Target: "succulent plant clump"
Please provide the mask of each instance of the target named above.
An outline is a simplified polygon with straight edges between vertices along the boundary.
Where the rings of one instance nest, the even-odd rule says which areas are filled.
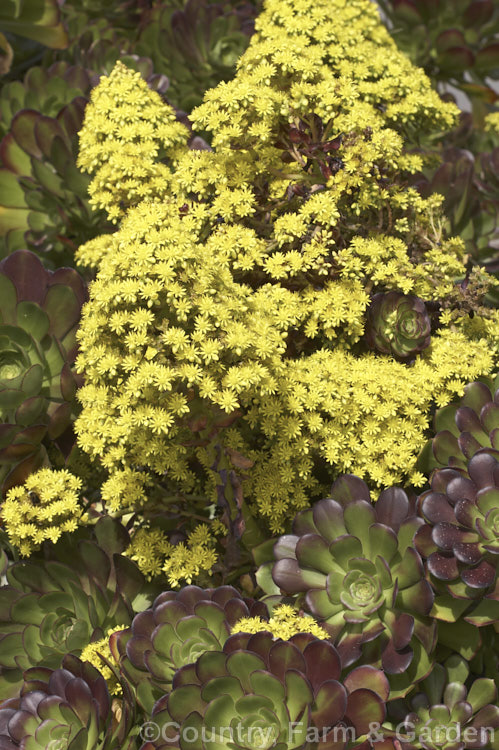
[[[222,650],[202,654],[195,663],[182,668],[175,675],[171,692],[160,699],[154,707],[152,718],[161,730],[159,740],[143,744],[142,750],[148,750],[185,747],[182,738],[196,735],[199,739],[196,747],[216,748],[225,747],[266,750],[270,748],[296,750],[333,747],[340,749],[362,744],[359,738],[368,733],[372,724],[381,723],[386,715],[385,703],[389,693],[388,681],[382,671],[369,666],[356,668],[341,679],[341,661],[338,653],[331,643],[308,634],[295,635],[289,640],[274,639],[269,632],[233,635],[226,642]]]
[[[111,637],[111,648],[116,661],[120,664],[126,678],[136,690],[137,699],[149,713],[155,701],[170,689],[175,672],[185,665],[193,662],[204,653],[222,648],[237,621],[246,617],[268,617],[267,607],[263,603],[243,597],[235,588],[228,586],[204,590],[196,586],[186,586],[178,592],[168,591],[161,593],[155,600],[151,608],[136,615],[129,629]]]
[[[431,322],[423,301],[416,297],[395,292],[375,294],[367,311],[366,337],[369,345],[381,353],[389,354],[402,359],[408,359],[429,346],[431,337]]]
[[[475,453],[483,448],[499,454],[499,376],[493,381],[487,380],[487,382],[476,381],[465,386],[463,396],[459,402],[450,404],[436,412],[434,422],[435,436],[425,450],[428,468],[449,467],[467,471],[468,463]]]
[[[419,499],[421,513],[426,522],[418,531],[415,538],[416,547],[425,558],[428,571],[433,577],[437,590],[441,589],[456,602],[449,602],[466,621],[477,626],[489,625],[499,620],[499,455],[486,449],[481,449],[475,453],[468,463],[466,472],[457,468],[438,469],[432,476],[431,490],[423,494]]]
[[[138,596],[139,607],[144,602],[144,578],[134,563],[120,554],[127,545],[126,532],[118,523],[109,518],[100,520],[94,530],[95,540],[87,539],[75,540],[75,535],[71,535],[70,541],[63,538],[48,552],[52,559],[32,559],[15,563],[6,569],[7,584],[0,587],[0,700],[14,696],[22,684],[23,671],[32,667],[58,668],[65,654],[79,655],[88,644],[102,639],[109,629],[129,625],[135,613],[134,602]]]
[[[389,676],[393,695],[407,691],[429,672],[436,635],[435,623],[428,618],[433,604],[433,592],[425,577],[422,561],[411,540],[423,521],[417,518],[404,491],[394,488],[383,491],[376,503],[372,503],[367,485],[357,477],[347,475],[337,480],[331,489],[331,497],[317,502],[312,509],[299,513],[293,522],[293,534],[280,537],[274,546],[275,563],[272,568],[272,578],[283,593],[297,596],[300,606],[312,613],[329,631],[346,666],[360,659],[381,666]]]
[[[404,750],[458,750],[485,748],[492,750],[499,748],[499,707],[497,703],[497,688],[492,679],[488,678],[469,679],[469,669],[465,660],[454,654],[443,665],[436,664],[431,673],[420,685],[418,690],[404,701],[397,701],[389,706],[389,713],[398,723],[397,727],[400,743]]]
[[[86,299],[86,286],[79,274],[71,268],[61,268],[54,272],[45,269],[36,255],[26,250],[20,250],[0,262],[0,480],[3,492],[12,486],[22,484],[29,473],[48,463],[47,449],[67,455],[73,443],[71,426],[77,409],[75,398],[77,380],[72,368],[77,352],[75,336],[83,303]]]
[[[55,670],[38,668],[26,671],[21,696],[8,701],[0,707],[0,750],[7,750],[67,750],[131,750],[137,746],[131,733],[132,727],[131,721],[132,715],[125,704],[118,722],[111,708],[111,700],[104,678],[91,664],[83,663],[75,657],[65,656],[61,667]]]
[[[202,101],[205,91],[232,77],[237,61],[248,45],[260,1],[250,2],[218,2],[203,0],[188,0],[184,3],[167,2],[156,5],[149,14],[143,25],[136,47],[139,53],[148,55],[154,62],[156,69],[165,73],[170,81],[168,97],[172,104],[188,113]]]

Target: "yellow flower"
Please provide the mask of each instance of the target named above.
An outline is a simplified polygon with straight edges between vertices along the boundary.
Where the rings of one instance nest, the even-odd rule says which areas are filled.
[[[309,633],[321,639],[328,639],[328,634],[320,624],[315,621],[313,617],[306,615],[301,615],[289,605],[281,605],[275,609],[272,617],[267,621],[257,617],[240,619],[232,628],[232,633],[250,633],[252,634],[264,631],[271,632],[274,638],[279,638],[284,640],[288,640],[293,636],[300,633]]]
[[[29,556],[45,539],[55,543],[64,532],[74,532],[80,523],[85,523],[86,519],[79,501],[79,491],[81,487],[81,480],[66,470],[54,470],[46,468],[30,474],[24,485],[14,487],[8,491],[1,510],[1,517],[10,540],[14,546],[18,547],[22,556]]]

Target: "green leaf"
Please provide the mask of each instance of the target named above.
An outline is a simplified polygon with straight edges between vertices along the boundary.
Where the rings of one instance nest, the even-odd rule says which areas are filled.
[[[29,398],[39,394],[43,383],[43,369],[41,365],[35,364],[28,369],[22,381],[22,389],[24,396]]]
[[[50,324],[49,318],[36,302],[26,301],[22,301],[17,306],[17,323],[24,330],[38,340],[42,339],[48,332]]]
[[[32,593],[21,597],[18,601],[13,604],[11,611],[11,617],[14,622],[26,624],[38,625],[42,622],[43,614],[39,607],[39,595]]]
[[[480,645],[480,634],[478,628],[466,622],[460,621],[457,623],[447,623],[439,622],[438,629],[438,640],[441,645],[447,646],[467,660],[472,659]]]
[[[7,208],[14,208],[23,209],[27,206],[24,193],[16,175],[6,169],[0,169],[0,205],[2,209]]]
[[[499,601],[488,599],[483,599],[464,619],[469,623],[480,627],[484,625],[496,623],[499,621]]]
[[[467,700],[471,705],[473,709],[473,713],[475,713],[486,705],[495,703],[497,695],[497,690],[493,679],[479,678],[474,681],[468,694]]]
[[[280,594],[280,588],[275,583],[272,577],[272,569],[274,564],[273,562],[269,562],[260,566],[255,575],[257,583],[264,592],[269,595]]]
[[[435,618],[444,622],[453,623],[460,619],[463,614],[470,606],[470,602],[462,599],[456,599],[448,595],[436,596],[430,615]]]
[[[196,685],[185,685],[177,688],[170,693],[168,701],[168,709],[173,720],[181,722],[185,717],[193,711],[203,712],[204,704],[200,692],[200,687]]]

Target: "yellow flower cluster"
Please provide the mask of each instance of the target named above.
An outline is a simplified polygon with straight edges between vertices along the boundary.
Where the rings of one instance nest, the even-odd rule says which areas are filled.
[[[485,119],[485,131],[493,131],[499,134],[499,111],[488,114]]]
[[[257,617],[240,619],[232,629],[232,633],[248,633],[252,634],[264,631],[270,632],[275,638],[279,638],[283,640],[288,640],[293,636],[300,633],[309,633],[321,639],[326,639],[329,637],[327,632],[311,616],[305,615],[301,615],[289,605],[282,605],[276,608],[271,618],[267,621]]]
[[[219,524],[214,523],[211,529],[207,524],[200,524],[189,534],[186,541],[174,545],[169,542],[165,534],[160,529],[139,529],[134,534],[130,545],[125,554],[135,561],[141,571],[149,580],[164,573],[172,587],[178,587],[182,580],[189,584],[202,573],[210,573],[218,557],[215,549],[216,539],[215,533],[220,533]]]
[[[115,672],[110,668],[109,664],[116,668],[119,672],[119,666],[115,661],[109,645],[109,639],[113,633],[125,630],[127,626],[121,625],[108,630],[105,638],[88,644],[83,650],[80,656],[81,661],[90,663],[100,672],[106,681],[111,695],[118,695],[122,694],[122,688],[118,681]]]
[[[22,556],[29,556],[45,539],[55,543],[63,532],[71,532],[76,530],[79,524],[86,521],[79,502],[79,492],[82,481],[66,470],[55,470],[44,468],[30,475],[24,485],[14,487],[8,491],[1,510],[1,518],[11,542],[19,551]]]
[[[188,128],[176,120],[174,109],[165,104],[157,92],[152,92],[138,72],[131,72],[119,61],[110,76],[102,79],[100,84],[92,93],[91,100],[86,110],[86,126],[80,136],[80,153],[78,165],[83,171],[96,173],[91,186],[91,204],[106,210],[111,221],[116,222],[124,213],[127,207],[145,198],[160,197],[165,194],[171,173],[169,165],[174,164],[177,153],[186,147],[189,135]]]
[[[87,384],[78,392],[83,408],[77,423],[78,443],[110,473],[103,492],[113,508],[146,503],[149,479],[170,490],[197,493],[207,505],[216,498],[216,451],[236,451],[249,463],[242,473],[244,497],[275,533],[294,512],[327,490],[327,484],[343,471],[357,473],[376,487],[408,481],[421,485],[422,477],[414,471],[415,458],[424,445],[433,407],[448,403],[468,381],[490,372],[497,363],[499,316],[436,320],[431,345],[410,365],[367,352],[363,340],[366,309],[373,293],[394,289],[436,302],[455,289],[455,281],[466,274],[462,242],[444,237],[440,197],[425,199],[406,186],[408,176],[421,168],[421,159],[411,153],[412,138],[434,137],[454,122],[457,109],[439,99],[426,77],[397,50],[369,0],[268,0],[234,80],[210,90],[192,117],[197,127],[212,134],[213,151],[193,151],[176,144],[168,166],[154,160],[155,145],[164,137],[158,97],[121,65],[98,85],[81,137],[81,164],[96,175],[90,191],[98,203],[106,188],[116,216],[124,216],[116,234],[88,242],[78,256],[98,269],[81,325],[78,367]],[[147,158],[161,170],[163,185],[124,194],[102,170],[109,164],[108,153],[127,153],[120,134],[112,130],[102,148],[96,135],[99,118],[115,122],[124,104],[132,144],[146,143]],[[188,544],[172,550],[168,572],[171,581],[188,580],[183,566],[193,558]],[[152,130],[143,133],[143,113],[151,110]],[[212,562],[207,548],[198,569],[208,569]],[[165,122],[172,123],[170,109],[162,104]]]

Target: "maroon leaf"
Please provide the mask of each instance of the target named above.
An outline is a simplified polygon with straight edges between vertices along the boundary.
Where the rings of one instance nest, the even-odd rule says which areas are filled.
[[[478,28],[488,22],[494,13],[494,4],[493,0],[477,0],[479,1],[471,2],[470,4],[463,14],[463,19],[466,27],[475,26]]]
[[[393,641],[393,646],[396,651],[399,651],[407,647],[411,641],[414,630],[414,618],[406,613],[403,613],[397,617],[391,628],[391,630]]]
[[[354,669],[344,678],[343,683],[350,694],[361,688],[366,688],[378,694],[384,701],[388,700],[390,689],[389,682],[384,673],[380,670],[371,665],[364,665]]]
[[[475,69],[483,73],[489,73],[499,68],[499,42],[493,42],[480,50],[477,54],[475,60]]]
[[[297,561],[289,558],[285,558],[276,562],[272,570],[272,576],[276,584],[285,592],[292,593],[306,592],[310,587],[308,583],[304,580],[303,571],[301,570]]]
[[[35,254],[27,250],[19,250],[5,258],[0,264],[0,271],[6,274],[12,281],[17,289],[18,301],[29,300],[41,304],[45,294],[47,274],[41,262]]]
[[[476,488],[473,482],[469,479],[456,473],[456,477],[450,480],[447,486],[446,493],[449,499],[455,503],[464,499],[474,500],[476,493]]]
[[[308,644],[304,650],[303,654],[307,667],[306,673],[309,680],[315,693],[325,681],[339,679],[341,671],[341,661],[337,650],[328,641],[316,640]]]
[[[347,706],[347,695],[345,687],[335,680],[326,680],[320,687],[315,696],[315,708],[311,714],[315,725],[320,728],[324,726],[332,727],[342,720]]]
[[[460,449],[465,456],[469,459],[474,456],[476,452],[482,448],[482,444],[469,432],[462,432],[458,438],[458,444]]]
[[[497,465],[497,461],[495,457],[488,452],[481,452],[474,456],[470,461],[468,467],[468,472],[473,482],[481,489],[488,486],[494,486],[495,482],[495,472]]]
[[[410,512],[410,505],[406,494],[401,488],[391,488],[382,491],[375,505],[375,510],[378,522],[392,528],[397,532],[402,522],[406,519]]]
[[[432,536],[433,540],[441,550],[448,551],[452,550],[454,545],[460,543],[467,543],[475,541],[474,535],[461,529],[456,525],[449,523],[438,523],[433,529]]]
[[[320,501],[313,506],[313,520],[317,531],[330,543],[338,537],[346,533],[343,515],[343,509],[340,503],[335,500],[329,498]]]
[[[422,495],[420,499],[420,505],[422,513],[427,520],[432,524],[443,523],[455,523],[454,509],[450,505],[446,495],[431,491]]]
[[[390,641],[382,652],[382,665],[384,670],[389,674],[401,674],[406,671],[412,661],[413,655],[413,651],[408,647],[400,650],[396,650],[393,642],[391,639]]]
[[[449,29],[439,34],[436,39],[435,44],[437,51],[443,52],[457,46],[465,45],[465,38],[462,32],[457,29]]]
[[[428,525],[423,525],[418,530],[414,538],[414,543],[417,550],[424,558],[428,558],[431,554],[435,553],[438,549],[432,538],[432,527]]]
[[[362,500],[371,501],[369,489],[364,481],[355,475],[345,474],[337,479],[332,486],[331,493],[331,497],[343,506],[354,500]]]
[[[452,72],[453,74],[462,72],[473,66],[475,58],[472,51],[467,46],[455,46],[446,49],[440,53],[437,59],[438,64],[445,70]]]
[[[25,109],[17,113],[14,117],[11,124],[10,131],[18,145],[27,153],[39,159],[42,157],[42,153],[36,141],[35,134],[35,129],[36,123],[41,114],[34,110]]]
[[[459,576],[459,570],[457,561],[454,556],[445,556],[436,551],[428,557],[427,566],[430,573],[440,580],[449,581],[453,580]]]
[[[386,711],[384,703],[377,694],[367,689],[358,689],[348,696],[346,715],[350,722],[354,727],[358,736],[369,733],[372,723],[380,724],[385,720]]]
[[[288,641],[279,641],[272,646],[268,657],[268,661],[270,672],[283,681],[286,671],[291,669],[304,673],[306,668],[306,664],[303,656],[299,649],[293,644]]]
[[[454,548],[454,554],[458,561],[467,565],[475,565],[482,559],[482,553],[478,543],[470,543],[466,544],[457,544]]]
[[[493,584],[496,577],[495,568],[484,560],[477,567],[463,571],[461,577],[465,584],[473,588],[487,588]]]

